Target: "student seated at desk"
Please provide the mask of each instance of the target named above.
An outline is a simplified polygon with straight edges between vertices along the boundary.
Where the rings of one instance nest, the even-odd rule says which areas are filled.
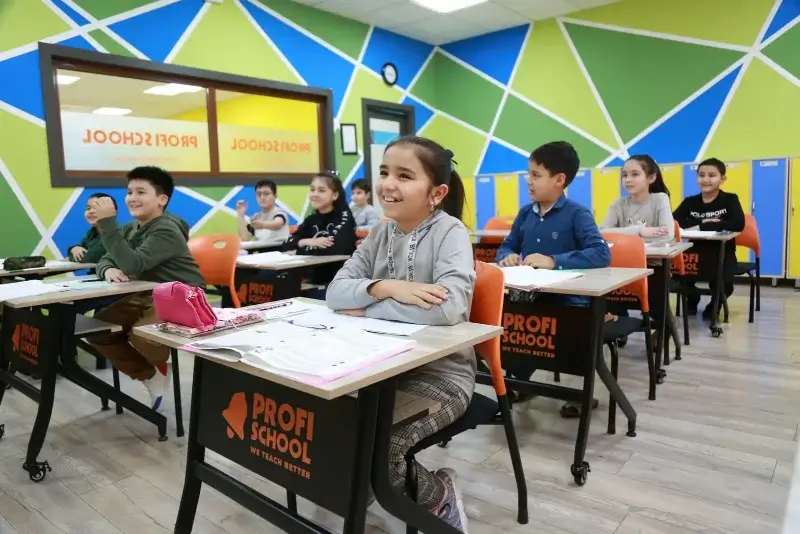
[[[378,221],[379,217],[379,210],[370,203],[372,190],[370,182],[364,179],[360,179],[353,182],[351,186],[351,192],[352,200],[350,207],[354,217],[357,230],[369,231]]]
[[[387,146],[380,169],[379,198],[386,215],[394,221],[379,222],[329,285],[326,304],[332,309],[345,314],[428,325],[453,325],[468,320],[476,276],[470,235],[460,219],[464,205],[464,191],[460,176],[453,169],[452,152],[427,139],[410,136],[398,138]],[[456,421],[467,409],[474,389],[476,366],[475,350],[469,348],[410,372],[398,384],[398,390],[420,397],[433,399],[441,404],[441,410],[394,430],[390,444],[390,474],[394,486],[401,492],[405,486],[406,468],[405,454],[419,441]],[[442,469],[434,473],[418,464],[418,502],[455,528],[466,532],[466,517],[461,499],[455,485],[456,477],[452,470]]]
[[[93,193],[87,200],[87,204],[84,213],[85,219],[90,226],[80,243],[69,248],[68,253],[69,260],[81,263],[96,263],[105,255],[106,251],[97,228],[97,215],[94,208],[94,200],[101,198],[109,198],[115,210],[117,209],[116,201],[109,195],[105,193]]]
[[[289,236],[288,216],[286,212],[276,205],[277,195],[277,185],[271,180],[262,180],[255,184],[255,195],[260,210],[247,219],[248,206],[246,201],[242,200],[237,201],[236,208],[238,233],[243,242],[253,239],[257,241],[272,242],[282,244]]]
[[[634,155],[627,159],[622,170],[622,183],[629,195],[615,201],[609,209],[600,227],[601,231],[638,235],[648,242],[663,240],[674,241],[674,223],[670,203],[669,193],[658,165],[649,155]],[[649,292],[650,302],[650,313],[656,324],[660,323],[662,307],[658,305],[657,292],[661,289],[654,288]],[[621,309],[615,312],[613,303],[609,302],[609,310],[619,315],[628,315],[627,310]],[[653,340],[658,339],[657,332],[653,333]]]
[[[354,218],[347,204],[344,188],[336,173],[324,171],[317,174],[312,180],[309,190],[309,202],[313,210],[297,228],[284,245],[284,250],[296,250],[299,255],[351,255],[356,249],[356,239]],[[311,282],[316,285],[327,285],[334,278],[339,266],[335,263],[315,267]],[[324,291],[306,295],[315,298],[324,299]]]
[[[157,282],[179,281],[195,287],[204,285],[204,280],[187,246],[189,227],[186,222],[164,211],[174,191],[172,175],[157,167],[138,167],[128,173],[126,204],[134,221],[119,228],[116,218],[117,211],[111,198],[94,199],[94,208],[97,218],[97,227],[107,252],[98,262],[96,270],[99,276],[108,282],[124,282],[133,279]],[[104,308],[95,315],[97,319],[122,326],[123,332],[97,335],[86,337],[90,344],[119,370],[135,380],[143,381],[151,397],[153,410],[161,408],[164,393],[169,383],[167,361],[171,352],[167,347],[147,341],[131,334],[134,327],[157,322],[151,291],[127,296]]]
[[[718,159],[710,158],[700,163],[697,169],[698,184],[702,193],[685,198],[672,215],[682,229],[696,229],[706,231],[719,231],[742,232],[745,226],[745,216],[737,194],[723,192],[720,188],[726,179],[726,165]],[[726,297],[730,297],[734,289],[733,282],[734,272],[737,261],[735,239],[726,242],[723,269],[724,290]],[[700,295],[690,290],[687,295],[688,305],[687,313],[696,316],[700,300]],[[703,249],[718,248],[718,244],[695,242],[694,248],[699,252]],[[703,318],[707,320],[711,318],[712,308],[710,304],[703,310]],[[717,286],[714,280],[709,281],[712,292]],[[694,283],[690,282],[685,285],[693,289]]]
[[[527,265],[544,269],[583,269],[608,267],[611,257],[608,245],[602,237],[591,211],[587,208],[565,196],[564,191],[574,179],[580,167],[580,160],[573,146],[566,141],[547,143],[533,151],[529,159],[528,189],[532,202],[521,209],[515,219],[509,234],[498,249],[496,260],[501,266]],[[503,362],[508,373],[514,378],[529,381],[535,370],[535,358],[520,356]],[[539,296],[549,298],[568,306],[585,307],[589,305],[589,298],[576,296],[563,296],[559,297]],[[568,403],[561,408],[562,417],[580,417],[580,404]],[[510,291],[510,298],[524,300],[531,298],[535,294],[522,291]],[[531,399],[529,395],[514,393],[516,403]]]

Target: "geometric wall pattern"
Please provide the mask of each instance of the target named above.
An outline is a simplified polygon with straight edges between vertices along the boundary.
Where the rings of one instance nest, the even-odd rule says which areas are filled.
[[[57,258],[83,233],[82,213],[89,188],[50,188],[36,42],[41,41],[115,54],[333,89],[336,121],[360,124],[362,97],[415,105],[418,131],[453,149],[463,176],[522,170],[531,149],[548,140],[567,139],[577,147],[584,167],[612,166],[631,153],[649,153],[661,162],[689,162],[708,156],[737,160],[800,155],[800,0],[630,0],[436,47],[287,0],[226,0],[219,6],[196,0],[7,0],[0,3],[0,227],[6,230],[0,244],[0,257],[34,252]],[[235,201],[253,194],[238,187],[179,188],[170,209],[190,222],[193,233],[232,232]],[[306,187],[281,188],[279,199],[294,218],[305,211]],[[349,180],[364,174],[362,157],[336,154],[337,170]],[[396,87],[385,87],[378,73],[387,60],[398,66],[399,81]],[[122,188],[109,191],[121,201]]]

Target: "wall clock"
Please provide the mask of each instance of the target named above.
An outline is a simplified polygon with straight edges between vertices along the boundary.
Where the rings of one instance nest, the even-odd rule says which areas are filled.
[[[388,62],[383,65],[381,71],[382,79],[388,86],[393,86],[397,83],[398,79],[398,73],[397,68],[392,62]]]

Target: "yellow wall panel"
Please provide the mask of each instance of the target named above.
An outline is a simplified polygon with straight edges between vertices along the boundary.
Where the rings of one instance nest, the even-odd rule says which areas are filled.
[[[592,170],[592,207],[595,219],[599,224],[605,217],[610,207],[621,195],[621,168],[617,167],[595,169]]]
[[[740,161],[727,164],[727,181],[721,186],[724,191],[737,194],[745,214],[751,213],[752,199],[752,162],[748,161]],[[745,262],[750,261],[750,250],[743,247],[737,247],[737,260]]]
[[[791,197],[790,202],[789,231],[789,240],[788,255],[789,261],[788,276],[791,278],[800,278],[800,158],[794,158],[791,163],[790,178]]]
[[[678,207],[684,198],[683,191],[683,165],[665,165],[660,167],[664,181],[670,193],[670,198],[671,206],[673,211]]]
[[[519,174],[500,174],[495,176],[495,190],[496,216],[500,217],[507,216],[514,216],[520,211],[519,192]]]
[[[474,230],[477,226],[476,215],[476,198],[475,177],[463,177],[462,180],[464,188],[466,203],[462,222],[466,225],[468,229]]]

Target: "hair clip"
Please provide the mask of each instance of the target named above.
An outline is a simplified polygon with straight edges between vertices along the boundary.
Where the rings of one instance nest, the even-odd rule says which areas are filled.
[[[339,177],[339,173],[340,174],[338,170],[328,170],[327,172],[337,177]]]
[[[453,159],[451,159],[450,162],[450,170],[451,172],[455,171],[455,168],[458,162]]]

